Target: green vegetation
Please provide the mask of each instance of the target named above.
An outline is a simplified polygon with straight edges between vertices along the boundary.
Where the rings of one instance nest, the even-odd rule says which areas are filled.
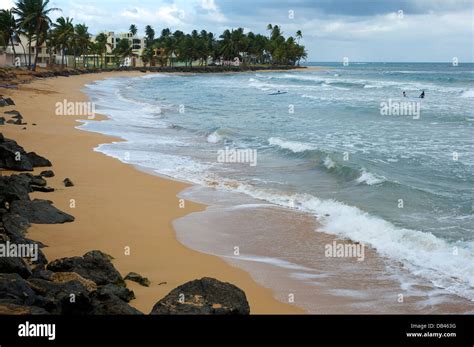
[[[299,30],[294,37],[285,38],[279,26],[268,24],[269,36],[244,32],[243,28],[226,30],[218,37],[210,32],[193,30],[189,35],[179,30],[173,32],[167,28],[162,30],[160,36],[156,37],[154,29],[148,24],[145,28],[145,46],[141,51],[140,57],[145,65],[166,67],[181,64],[191,67],[195,64],[202,66],[213,64],[232,65],[237,58],[242,65],[297,65],[308,56],[303,45],[299,44],[302,34]],[[95,67],[106,65],[107,52],[112,49],[113,60],[117,66],[125,59],[138,56],[133,52],[139,47],[138,43],[127,39],[117,39],[115,46],[109,43],[106,33],[99,33],[93,42],[85,24],[74,25],[72,18],[59,17],[54,24],[49,17],[52,12],[61,10],[49,7],[49,0],[17,0],[13,9],[0,11],[0,44],[4,46],[12,45],[14,56],[16,56],[14,41],[22,44],[19,38],[22,34],[27,40],[27,50],[23,49],[24,55],[24,63],[32,70],[36,69],[40,49],[45,42],[52,63],[54,53],[62,56],[61,67],[67,65],[66,56],[74,56],[74,68],[82,56],[82,66],[88,65],[91,56]],[[129,28],[132,40],[137,39],[138,27],[132,23]],[[30,54],[25,52],[35,52]]]

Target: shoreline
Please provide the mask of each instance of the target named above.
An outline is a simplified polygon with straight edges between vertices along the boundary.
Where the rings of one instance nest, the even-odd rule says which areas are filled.
[[[179,285],[185,282],[202,277],[212,277],[236,285],[245,292],[253,314],[271,313],[305,313],[300,308],[278,301],[271,290],[258,285],[247,272],[229,265],[220,258],[200,253],[183,246],[177,239],[172,224],[173,220],[193,212],[203,210],[204,206],[187,201],[184,208],[180,209],[177,194],[190,185],[149,174],[93,150],[99,144],[122,140],[122,139],[77,129],[81,118],[54,115],[54,103],[64,99],[81,102],[89,99],[82,91],[84,84],[110,77],[125,77],[144,76],[141,72],[124,71],[82,75],[70,78],[62,77],[55,79],[37,79],[26,85],[20,85],[18,89],[2,89],[3,94],[13,98],[17,104],[3,110],[17,109],[23,114],[28,125],[26,130],[14,125],[4,125],[2,131],[5,136],[16,140],[29,150],[34,150],[52,161],[56,176],[48,181],[57,191],[48,194],[36,192],[31,194],[33,198],[51,198],[57,207],[75,216],[76,221],[65,225],[34,225],[29,229],[28,236],[47,245],[43,250],[50,261],[59,258],[80,255],[93,249],[98,249],[112,255],[115,259],[113,263],[123,275],[131,271],[138,272],[152,281],[151,287],[143,287],[133,282],[126,282],[138,297],[129,304],[145,313],[149,312],[154,304]],[[75,183],[74,187],[64,188],[61,181],[67,176]],[[130,255],[124,255],[124,247],[130,247]],[[70,208],[71,198],[75,203],[75,209]],[[41,169],[35,169],[32,173],[39,173]],[[96,122],[104,117],[96,117]]]

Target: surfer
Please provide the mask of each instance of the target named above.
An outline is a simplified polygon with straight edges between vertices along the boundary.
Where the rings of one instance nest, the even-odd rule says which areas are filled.
[[[403,91],[403,97],[407,97],[406,93],[407,92]]]
[[[424,90],[423,90],[419,97],[422,98],[426,97],[425,96],[425,94]]]

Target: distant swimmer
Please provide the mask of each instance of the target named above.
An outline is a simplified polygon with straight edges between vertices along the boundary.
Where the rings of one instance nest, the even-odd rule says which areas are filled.
[[[407,92],[403,91],[403,97],[407,97],[406,93]]]
[[[279,90],[277,92],[269,94],[270,95],[278,95],[285,94],[288,92],[283,92]]]
[[[422,98],[426,97],[425,96],[425,94],[424,90],[423,90],[419,97]]]

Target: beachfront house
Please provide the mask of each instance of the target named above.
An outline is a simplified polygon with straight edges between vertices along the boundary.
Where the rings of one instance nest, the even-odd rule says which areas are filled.
[[[20,34],[19,39],[13,39],[13,46],[10,42],[0,50],[0,66],[15,67],[24,67],[34,63],[35,55],[35,47],[36,43],[33,39],[31,43],[31,49],[29,49],[28,40],[26,36]],[[65,66],[72,66],[74,57],[65,55],[63,60],[62,52],[56,52],[48,48],[44,42],[39,49],[37,64],[40,67],[44,67],[56,65],[60,65],[64,62]]]

